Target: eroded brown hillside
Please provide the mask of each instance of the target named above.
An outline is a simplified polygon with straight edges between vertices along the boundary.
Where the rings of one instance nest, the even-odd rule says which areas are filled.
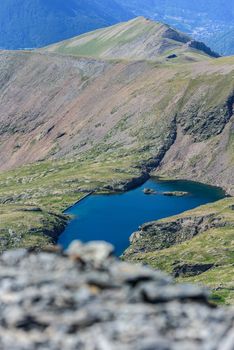
[[[160,173],[167,173],[197,179],[224,186],[233,194],[233,149],[234,145],[233,126],[233,84],[234,58],[224,58],[189,64],[171,63],[150,63],[145,61],[131,62],[112,62],[92,59],[61,56],[54,54],[30,52],[1,52],[0,57],[0,166],[2,170],[14,168],[32,162],[53,158],[72,157],[89,150],[94,158],[99,154],[112,154],[117,157],[131,154],[143,163],[154,167],[160,164]]]

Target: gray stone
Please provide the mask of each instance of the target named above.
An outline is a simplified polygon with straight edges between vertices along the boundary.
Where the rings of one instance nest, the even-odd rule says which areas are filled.
[[[1,261],[6,263],[9,264],[15,265],[16,264],[20,261],[25,257],[29,254],[28,253],[26,249],[19,249],[17,250],[7,251],[3,253],[3,255],[1,257]]]
[[[211,307],[207,299],[207,292],[201,288],[191,285],[178,285],[169,277],[162,273],[142,266],[123,263],[111,256],[112,247],[99,242],[86,244],[75,242],[65,256],[62,252],[47,252],[35,253],[22,250],[4,253],[0,258],[0,350],[7,350],[129,350],[233,350],[234,318],[234,310]]]
[[[90,242],[85,245],[81,243],[83,242],[77,241],[73,241],[68,248],[67,253],[70,256],[74,258],[81,259],[82,261],[91,263],[92,265],[99,266],[104,263],[105,263],[108,258],[112,255],[114,251],[114,247],[110,244],[106,242],[99,241],[95,242]]]
[[[143,191],[144,194],[148,195],[157,194],[157,192],[153,189],[147,188],[146,187]]]
[[[171,278],[165,274],[159,271],[155,271],[143,266],[138,264],[136,265],[131,264],[124,262],[119,262],[117,263],[113,263],[110,268],[110,271],[115,280],[119,281],[121,283],[126,283],[130,284],[135,285],[143,281],[156,281],[158,285],[166,285],[170,283],[171,282]]]

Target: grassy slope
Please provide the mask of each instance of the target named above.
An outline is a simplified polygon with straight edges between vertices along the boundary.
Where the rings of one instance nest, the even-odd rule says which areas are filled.
[[[162,220],[160,222],[166,222],[173,221],[179,218],[193,217],[214,214],[216,218],[220,218],[220,227],[210,229],[196,236],[192,239],[166,249],[145,253],[138,253],[128,256],[129,260],[142,263],[147,264],[154,268],[163,270],[169,273],[173,272],[175,266],[187,264],[191,265],[202,264],[214,264],[213,268],[197,276],[189,277],[179,277],[177,280],[181,282],[194,282],[210,287],[213,291],[213,299],[219,303],[234,304],[234,283],[233,279],[234,271],[234,214],[232,207],[234,204],[234,198],[228,198],[209,205],[203,206],[178,216]]]
[[[102,188],[104,185],[124,181],[129,181],[131,178],[140,176],[139,170],[131,168],[132,159],[128,158],[115,160],[95,161],[82,158],[79,160],[44,162],[25,166],[15,170],[1,173],[0,178],[0,250],[25,246],[42,248],[53,241],[53,234],[56,241],[57,236],[56,232],[61,232],[66,222],[64,217],[61,212],[80,199],[86,192]]]
[[[89,57],[115,59],[129,59],[133,60],[146,59],[155,60],[156,58],[165,59],[168,55],[175,54],[179,57],[181,61],[192,60],[197,61],[211,58],[205,52],[187,47],[185,43],[191,41],[188,36],[173,29],[166,25],[148,20],[142,17],[137,17],[139,18],[104,29],[102,29],[89,33],[46,47],[42,51],[56,52],[62,54],[76,55],[82,57]]]
[[[191,143],[194,137],[202,139],[211,159],[211,163],[217,164],[217,147],[212,147],[211,142],[221,143],[228,138],[221,133],[227,108],[226,102],[233,89],[232,73],[234,69],[234,60],[214,60],[190,64],[173,63],[167,62],[163,64],[149,62],[105,63],[103,72],[101,61],[74,58],[32,53],[9,54],[2,57],[7,63],[0,75],[4,77],[9,70],[10,81],[3,79],[0,108],[0,131],[1,135],[0,152],[0,168],[7,169],[43,159],[74,157],[89,149],[95,148],[97,155],[106,152],[138,156],[143,161],[145,157],[156,158],[162,149],[168,148],[167,141],[173,141],[171,136],[175,133],[177,127],[182,125],[185,134],[191,136]],[[191,173],[194,178],[205,181],[216,183],[215,175],[211,180],[203,177],[210,174],[207,167],[195,162],[199,157],[203,158],[203,150],[195,155],[189,154],[187,174]],[[228,173],[224,182],[219,179],[218,186],[232,181]],[[82,81],[82,75],[90,74],[93,70],[95,76]],[[190,160],[200,174],[193,176]],[[17,96],[16,102],[12,105],[13,96]],[[228,168],[225,160],[224,170],[226,173]],[[14,64],[18,58],[19,62],[15,69]],[[17,71],[11,75],[12,67]],[[173,122],[177,113],[177,123]],[[220,153],[226,153],[224,148]],[[208,120],[204,128],[203,123]],[[25,54],[28,58],[25,63]]]

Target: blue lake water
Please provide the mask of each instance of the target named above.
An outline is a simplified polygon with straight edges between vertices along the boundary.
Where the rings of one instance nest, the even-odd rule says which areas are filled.
[[[178,180],[172,181],[160,181],[155,179],[151,179],[139,188],[121,194],[101,195],[92,195],[70,208],[65,213],[74,216],[60,237],[58,243],[66,249],[72,241],[78,239],[84,242],[95,240],[104,240],[111,243],[115,246],[117,255],[121,255],[125,249],[129,246],[129,237],[138,227],[144,223],[178,214],[201,205],[217,201],[225,196],[225,192],[218,188],[194,182]],[[170,197],[162,195],[166,191],[182,191],[189,192],[189,195],[182,197]],[[142,192],[144,188],[150,188],[159,192],[155,195],[146,195]]]

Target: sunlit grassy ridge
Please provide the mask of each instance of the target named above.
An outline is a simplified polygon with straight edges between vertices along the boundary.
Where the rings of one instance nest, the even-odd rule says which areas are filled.
[[[139,17],[128,22],[121,23],[108,28],[99,30],[76,37],[47,47],[43,50],[51,52],[56,52],[62,54],[74,55],[82,57],[90,57],[115,59],[115,58],[136,60],[143,59],[155,60],[160,57],[164,59],[174,53],[174,60],[178,55],[182,62],[184,58],[186,60],[197,61],[211,58],[212,53],[208,51],[208,48],[193,48],[186,44],[190,42],[191,38],[187,35],[180,32],[164,24],[152,21],[143,17]]]

